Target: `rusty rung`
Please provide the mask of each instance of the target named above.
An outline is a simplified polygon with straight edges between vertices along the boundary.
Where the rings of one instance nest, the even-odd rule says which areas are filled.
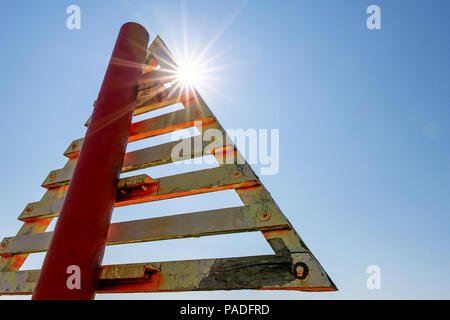
[[[106,293],[159,292],[171,292],[209,290],[223,290],[246,289],[275,290],[320,291],[335,291],[336,287],[310,252],[299,252],[289,254],[194,260],[172,261],[102,266],[97,276],[98,286],[97,293]],[[0,273],[0,294],[30,294],[33,290],[39,274],[39,269],[30,271],[8,272]],[[307,266],[307,273],[300,274],[294,267],[299,264]],[[148,278],[145,274],[146,268],[150,268],[148,272]],[[146,277],[141,277],[143,273]]]

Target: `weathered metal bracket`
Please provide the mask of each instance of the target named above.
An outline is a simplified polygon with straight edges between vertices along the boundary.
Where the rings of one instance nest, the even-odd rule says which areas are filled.
[[[255,289],[259,290],[287,290],[310,291],[335,291],[335,286],[313,256],[307,252],[282,255],[270,255],[230,258],[174,261],[102,266],[97,275],[97,293],[169,292],[186,291]],[[0,294],[30,294],[34,287],[40,270],[8,272],[0,272]],[[308,272],[300,276],[294,267],[300,265],[308,267]]]
[[[97,292],[107,290],[107,288],[111,288],[127,286],[127,287],[135,285],[142,285],[148,283],[154,283],[160,281],[160,270],[142,264],[138,265],[129,266],[122,268],[125,270],[120,270],[116,268],[108,267],[103,267],[101,268],[97,277]]]

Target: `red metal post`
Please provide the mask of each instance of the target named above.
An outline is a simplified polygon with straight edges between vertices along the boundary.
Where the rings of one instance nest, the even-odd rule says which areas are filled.
[[[96,275],[103,258],[105,244],[117,191],[117,183],[120,174],[136,99],[137,87],[145,57],[149,38],[146,29],[135,23],[126,23],[121,28],[98,97],[96,104],[77,162],[54,232],[32,299],[38,300],[47,299],[94,299],[96,289]]]

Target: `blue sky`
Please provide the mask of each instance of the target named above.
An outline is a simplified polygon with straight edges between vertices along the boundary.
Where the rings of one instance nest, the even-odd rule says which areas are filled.
[[[120,25],[128,21],[142,23],[153,38],[159,34],[171,50],[183,50],[183,33],[188,33],[188,48],[212,46],[208,53],[220,68],[215,75],[214,90],[198,88],[205,100],[225,128],[280,129],[280,169],[277,175],[260,177],[282,210],[340,289],[334,293],[255,291],[137,294],[133,295],[98,295],[97,298],[190,299],[397,299],[448,298],[450,226],[450,117],[449,2],[445,1],[276,1],[77,1],[49,2],[18,1],[2,3],[0,13],[0,71],[0,91],[3,120],[0,124],[2,181],[0,192],[2,198],[0,236],[13,236],[21,224],[16,218],[28,202],[38,201],[45,191],[40,185],[50,170],[62,167],[66,160],[62,154],[71,141],[84,135],[84,122],[90,116]],[[239,234],[108,247],[105,255],[104,264],[271,254],[271,250],[260,233]],[[237,196],[232,191],[115,209],[113,222],[239,205]],[[81,30],[66,29],[67,8],[71,3],[81,7]],[[366,8],[372,4],[380,5],[382,30],[368,30]],[[373,263],[381,267],[381,290],[368,290],[366,268]],[[157,178],[190,169],[169,165],[145,171]],[[39,269],[45,254],[32,254],[22,269]]]

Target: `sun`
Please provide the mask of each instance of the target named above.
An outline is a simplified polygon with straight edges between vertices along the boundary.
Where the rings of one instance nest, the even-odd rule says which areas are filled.
[[[212,65],[211,64],[212,59],[206,59],[201,56],[184,54],[183,56],[175,55],[173,60],[179,62],[173,66],[173,70],[169,71],[173,76],[171,83],[175,90],[180,88],[180,93],[187,94],[192,93],[194,94],[199,88],[201,92],[205,89],[215,91],[214,84],[217,79],[215,76],[210,75],[219,69]]]
[[[183,86],[194,86],[194,87],[199,85],[201,80],[201,68],[193,62],[192,61],[188,61],[186,62],[180,63],[180,66],[178,67],[177,74],[177,79],[181,84]]]
[[[220,89],[221,82],[225,82],[220,73],[234,65],[231,61],[224,65],[222,61],[230,61],[225,56],[231,49],[230,47],[213,52],[213,46],[220,34],[214,35],[212,40],[203,45],[201,38],[188,41],[187,34],[187,29],[183,33],[183,46],[177,46],[175,41],[171,41],[176,44],[172,46],[173,52],[165,52],[166,58],[159,57],[164,60],[160,71],[162,72],[161,79],[166,88],[171,88],[171,92],[177,92],[178,96],[191,94],[195,95],[209,91],[214,94],[221,95],[222,91]]]

